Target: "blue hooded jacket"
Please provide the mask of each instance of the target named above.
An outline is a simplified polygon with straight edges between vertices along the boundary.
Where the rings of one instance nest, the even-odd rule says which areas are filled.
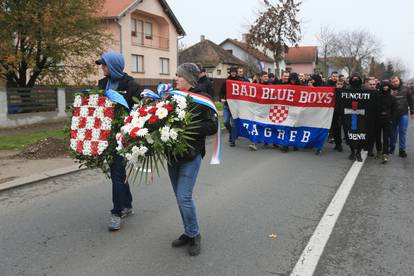
[[[108,83],[106,89],[111,89],[116,90],[118,89],[119,81],[123,77],[125,73],[123,71],[125,66],[125,62],[123,57],[121,53],[115,52],[105,52],[102,56],[102,58],[105,62],[108,68],[109,72],[109,78]]]

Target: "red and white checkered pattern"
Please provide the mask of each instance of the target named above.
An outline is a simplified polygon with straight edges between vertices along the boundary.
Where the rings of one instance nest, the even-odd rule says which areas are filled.
[[[114,107],[112,102],[107,97],[99,95],[79,96],[79,95],[75,97],[73,114],[71,122],[70,145],[72,150],[73,150],[80,154],[87,156],[94,156],[101,155],[108,146],[108,138],[110,134],[112,125],[112,121],[114,117]]]
[[[270,109],[269,118],[273,123],[280,123],[284,122],[287,118],[288,116],[289,110],[288,106],[282,105],[275,105]]]

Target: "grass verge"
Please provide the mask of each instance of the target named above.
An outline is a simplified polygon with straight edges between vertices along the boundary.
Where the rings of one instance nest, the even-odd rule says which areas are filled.
[[[63,128],[58,130],[50,130],[42,131],[26,134],[17,135],[9,136],[4,136],[0,137],[0,150],[22,150],[27,146],[36,142],[43,139],[51,137],[56,138],[64,138],[65,134]]]

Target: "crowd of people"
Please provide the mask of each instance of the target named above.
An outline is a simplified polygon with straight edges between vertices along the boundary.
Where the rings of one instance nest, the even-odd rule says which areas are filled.
[[[342,143],[344,139],[350,147],[350,152],[349,159],[353,160],[362,161],[361,153],[362,149],[367,150],[369,158],[375,156],[385,164],[389,159],[389,154],[394,154],[398,142],[399,155],[402,159],[407,157],[406,148],[407,133],[409,118],[414,119],[414,114],[413,91],[412,87],[404,85],[400,77],[396,76],[389,79],[379,80],[374,77],[366,77],[364,80],[359,73],[354,73],[347,77],[338,74],[338,72],[332,72],[326,80],[322,74],[309,74],[290,72],[283,72],[278,80],[273,73],[262,72],[253,76],[249,79],[245,77],[244,68],[230,67],[228,79],[238,81],[256,83],[264,85],[274,85],[281,84],[313,86],[330,86],[339,89],[363,89],[373,94],[373,108],[367,121],[367,141],[356,145],[350,143],[346,135],[344,135],[343,120],[340,109],[335,107],[329,134],[328,142],[335,145],[334,149],[342,153],[343,149]],[[226,99],[226,87],[224,83],[220,91],[220,99],[224,104],[223,116],[224,118],[224,124],[229,133],[229,144],[232,148],[236,145],[237,131],[228,105]],[[273,148],[278,148],[283,152],[288,152],[289,148],[285,146],[272,145]],[[257,144],[253,143],[248,147],[255,152],[258,149]],[[320,150],[316,150],[316,154],[320,154]],[[264,148],[270,145],[264,143]],[[374,153],[374,144],[376,151],[376,156]],[[298,150],[296,147],[292,150]]]

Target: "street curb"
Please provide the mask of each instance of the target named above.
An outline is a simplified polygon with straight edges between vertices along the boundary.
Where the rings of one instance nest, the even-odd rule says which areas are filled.
[[[19,187],[44,180],[54,177],[60,176],[87,169],[88,168],[79,168],[79,165],[73,165],[71,166],[70,166],[53,170],[47,171],[43,173],[30,175],[31,176],[18,178],[12,181],[6,182],[2,184],[0,184],[0,192]]]

